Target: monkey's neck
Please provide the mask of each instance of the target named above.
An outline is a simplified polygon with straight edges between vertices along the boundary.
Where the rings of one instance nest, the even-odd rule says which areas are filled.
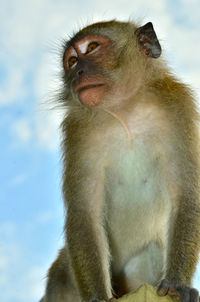
[[[117,114],[112,112],[109,110],[104,108],[103,110],[119,121],[122,126],[124,129],[125,130],[128,142],[131,143],[131,135],[130,130],[126,123],[124,122],[122,118],[117,115]]]

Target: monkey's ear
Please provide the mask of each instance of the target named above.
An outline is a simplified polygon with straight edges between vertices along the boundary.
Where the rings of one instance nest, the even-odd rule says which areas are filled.
[[[146,56],[154,58],[158,58],[161,54],[161,48],[160,44],[158,40],[152,24],[153,23],[149,22],[143,26],[138,28],[135,32],[138,38],[138,42],[140,46],[141,49]]]

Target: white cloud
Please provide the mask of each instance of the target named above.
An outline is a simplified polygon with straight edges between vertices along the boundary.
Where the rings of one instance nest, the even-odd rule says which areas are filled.
[[[187,31],[177,24],[175,18],[170,14],[168,2],[164,0],[158,1],[154,5],[151,0],[143,0],[132,3],[128,0],[125,1],[121,0],[116,1],[114,6],[113,2],[101,1],[89,1],[88,6],[78,1],[67,2],[63,0],[58,2],[46,0],[42,1],[36,0],[27,1],[20,0],[11,4],[6,1],[0,12],[0,25],[6,24],[7,32],[1,34],[2,44],[6,50],[7,56],[4,54],[4,61],[10,62],[8,83],[6,88],[0,92],[0,101],[3,103],[16,99],[14,96],[20,97],[19,92],[24,93],[26,87],[22,80],[23,76],[26,72],[31,70],[36,72],[36,89],[45,86],[48,90],[49,76],[50,69],[46,64],[51,63],[53,68],[57,63],[52,56],[48,54],[47,46],[51,40],[53,48],[57,48],[56,44],[59,44],[59,40],[71,33],[73,29],[77,28],[77,24],[85,24],[87,20],[94,21],[102,19],[116,18],[125,20],[132,16],[134,18],[142,17],[144,22],[151,20],[155,25],[157,31],[161,37],[167,37],[167,45],[172,43],[174,52],[176,52],[177,60],[181,58],[197,62],[196,58],[199,58],[199,52],[196,46],[200,44],[197,38],[199,33],[198,2],[196,1],[189,2],[186,0],[179,10],[186,14],[186,19],[190,20],[197,26]],[[192,52],[186,52],[187,48],[191,49],[195,47],[195,57],[190,55]],[[40,60],[37,54],[43,55],[44,59]],[[6,9],[9,11],[9,18],[7,18]],[[34,61],[37,55],[38,61]],[[195,38],[191,39],[192,34]],[[19,74],[22,69],[22,75]],[[43,77],[44,73],[47,77]]]
[[[36,94],[36,98],[41,101],[48,104],[48,101],[54,99],[56,103],[56,100],[54,96],[56,91],[60,88],[61,84],[60,75],[61,60],[59,52],[59,46],[61,45],[58,45],[58,53],[53,53],[53,51],[47,51],[41,58],[40,62],[39,67],[36,72],[35,81],[34,86]]]
[[[62,120],[64,111],[54,110],[49,110],[48,108],[39,110],[43,106],[38,106],[38,110],[36,111],[34,115],[30,115],[25,118],[20,119],[14,121],[11,127],[12,132],[13,136],[13,142],[12,147],[17,148],[24,148],[25,146],[31,148],[35,146],[51,151],[55,151],[57,149],[60,142],[60,132],[59,127]],[[17,182],[17,180],[13,180],[13,182]]]
[[[52,97],[52,92],[59,87],[59,80],[57,75],[59,71],[59,55],[57,51],[60,46],[62,38],[66,38],[73,31],[90,22],[115,18],[126,21],[130,16],[134,19],[139,17],[145,22],[152,21],[164,48],[169,61],[179,75],[196,88],[200,95],[199,85],[200,73],[200,44],[199,35],[200,31],[199,14],[199,0],[182,0],[180,10],[172,15],[169,9],[169,1],[165,0],[156,1],[148,0],[133,1],[127,0],[99,1],[89,0],[85,2],[60,0],[61,1],[47,0],[20,0],[16,1],[3,1],[0,12],[1,43],[0,58],[0,64],[7,67],[4,79],[0,78],[0,106],[17,106],[27,95],[33,95],[35,104],[30,105],[30,112],[22,118],[14,120],[11,129],[15,139],[15,144],[22,147],[27,146],[32,147],[34,143],[41,148],[52,151],[57,148],[59,140],[59,133],[58,128],[62,117],[62,113],[38,107],[38,103]],[[0,293],[2,301],[7,302],[19,301],[30,302],[39,300],[43,291],[44,282],[43,278],[47,269],[47,263],[42,267],[34,264],[25,268],[24,261],[26,254],[22,247],[16,242],[15,225],[9,222],[0,225],[0,287],[4,289]],[[36,223],[44,224],[52,219],[52,212],[44,212],[38,216]],[[28,176],[22,172],[12,179],[12,185],[24,184]],[[176,18],[180,13],[184,16],[185,20],[191,26],[186,26],[184,22],[178,24]],[[199,288],[200,265],[195,278],[195,285]],[[31,79],[29,84],[28,80],[31,73]],[[52,261],[49,256],[48,263]]]
[[[5,302],[9,301],[13,301],[16,299],[22,302],[26,302],[28,301],[32,302],[39,301],[42,297],[44,293],[45,275],[46,267],[33,266],[28,268],[26,272],[21,276],[20,277],[16,285],[12,286],[12,292],[11,290],[9,294],[8,291],[5,297]],[[18,289],[20,288],[21,290]]]
[[[195,275],[193,281],[193,286],[199,290],[200,292],[200,262],[199,262]]]
[[[29,142],[32,136],[32,132],[30,122],[27,118],[23,118],[18,120],[13,124],[13,129],[14,135],[18,137],[18,138],[22,143],[26,143]]]
[[[6,221],[6,222],[0,224],[0,240],[5,237],[7,238],[11,238],[15,233],[16,229],[15,225],[11,222],[10,221]]]
[[[0,105],[10,104],[12,102],[21,99],[26,95],[27,91],[26,87],[25,87],[21,90],[23,83],[25,75],[25,73],[23,69],[17,66],[12,66],[9,62],[6,67],[7,69],[4,82],[2,79],[2,84],[0,88]]]
[[[2,7],[0,14],[0,26],[7,29],[1,33],[1,37],[3,48],[6,52],[0,52],[0,62],[6,62],[7,66],[7,75],[5,83],[0,89],[0,105],[8,105],[12,103],[23,99],[29,93],[33,94],[38,103],[52,97],[53,92],[58,89],[60,82],[58,77],[60,65],[59,58],[59,51],[62,39],[72,33],[73,29],[79,29],[79,25],[84,25],[90,22],[115,18],[122,20],[126,20],[130,17],[134,18],[142,18],[144,23],[148,21],[152,21],[158,34],[162,41],[163,48],[166,49],[165,53],[170,63],[181,77],[188,78],[190,83],[197,87],[199,95],[200,61],[200,43],[198,38],[200,30],[198,14],[198,0],[190,2],[185,0],[179,11],[185,16],[186,21],[192,23],[192,27],[185,27],[184,24],[176,22],[175,14],[170,14],[169,4],[166,0],[156,1],[155,5],[151,0],[144,0],[131,2],[128,0],[119,0],[114,2],[102,1],[90,1],[86,4],[79,1],[67,1],[62,0],[58,2],[50,0],[34,0],[28,1],[20,0],[11,4],[8,0]],[[56,130],[61,119],[57,118],[57,112],[52,114],[48,112],[46,116],[41,118],[39,111],[35,110],[32,115],[16,122],[14,126],[19,142],[28,144],[32,142],[33,137],[38,144],[52,150],[56,150],[58,133]],[[31,71],[32,77],[31,88],[27,86],[27,76]],[[6,16],[9,10],[9,18]]]
[[[54,217],[53,213],[50,211],[46,211],[41,213],[40,213],[37,218],[37,222],[35,223],[44,224],[45,224],[52,220]]]
[[[40,146],[51,151],[55,150],[57,148],[60,141],[59,133],[59,126],[62,118],[60,112],[53,110],[54,111],[49,111],[45,114],[39,113],[41,114],[37,116],[35,127],[37,141]]]
[[[8,302],[18,301],[23,302],[33,302],[38,301],[42,296],[44,291],[45,277],[46,272],[48,267],[48,263],[44,264],[46,265],[39,266],[39,264],[30,264],[30,259],[27,259],[27,246],[21,246],[17,240],[17,235],[18,234],[16,226],[11,222],[0,223],[0,272],[1,270],[0,279],[0,288],[3,288],[0,293],[0,297],[1,301]]]
[[[56,247],[54,247],[54,251],[50,250],[45,257],[45,263],[41,264],[38,260],[34,259],[34,251],[29,249],[27,242],[23,245],[19,239],[21,232],[18,225],[17,225],[12,222],[8,221],[0,224],[0,272],[1,270],[0,279],[0,286],[3,290],[0,291],[0,300],[4,302],[35,302],[40,300],[43,295],[46,282],[46,273],[50,264],[54,260],[56,252]],[[43,212],[38,215],[35,221],[31,226],[31,230],[39,225],[47,223],[54,215],[50,212]],[[60,248],[63,244],[63,239],[61,235],[55,242],[57,242],[57,248]],[[32,259],[29,258],[31,253]]]
[[[11,178],[10,185],[12,186],[16,186],[24,184],[28,178],[28,175],[25,173],[20,174],[16,175],[12,180]]]
[[[7,270],[1,270],[0,283],[0,287],[4,289],[1,292],[1,300],[5,302],[14,302],[12,301],[28,302],[26,301],[32,302],[39,301],[42,296],[43,296],[44,292],[45,278],[45,273],[48,267],[44,266],[34,266],[30,267],[23,271],[23,256],[19,260],[22,265],[17,265],[14,262],[14,266],[9,266]],[[13,253],[12,257],[16,257]],[[25,257],[27,255],[22,255]]]
[[[7,257],[5,255],[1,255],[0,258],[0,270],[2,270],[8,268],[8,262],[9,264]],[[1,279],[0,280],[0,284],[5,281],[4,280],[3,278]],[[1,277],[3,277],[2,275]]]
[[[169,9],[169,1],[165,0],[156,1],[148,0],[132,1],[128,0],[98,1],[87,0],[87,2],[62,0],[58,1],[50,0],[21,0],[17,1],[6,1],[1,5],[0,16],[1,39],[0,64],[7,67],[4,79],[0,79],[2,83],[0,87],[0,106],[17,106],[28,95],[32,95],[34,104],[30,104],[30,111],[26,116],[14,120],[11,126],[11,130],[15,138],[14,145],[31,147],[35,144],[45,150],[55,151],[60,140],[58,128],[62,117],[62,112],[48,110],[48,107],[41,108],[38,104],[52,97],[53,91],[58,89],[60,83],[58,78],[59,68],[59,51],[61,40],[82,26],[91,22],[116,18],[122,20],[141,18],[143,23],[152,21],[163,46],[166,55],[170,63],[181,77],[197,89],[200,97],[199,83],[200,75],[200,44],[199,35],[200,31],[199,14],[199,0],[183,0],[179,11],[172,15]],[[38,301],[42,295],[45,281],[44,277],[48,267],[52,260],[48,253],[46,264],[42,267],[35,264],[27,266],[24,262],[27,256],[23,246],[19,246],[16,241],[15,226],[9,222],[0,226],[0,273],[1,300],[5,302],[11,302],[15,301],[26,302]],[[45,224],[52,219],[53,214],[47,211],[39,214],[35,223]],[[29,176],[22,172],[18,174],[12,179],[11,184],[16,185],[23,184]],[[181,12],[190,26],[185,26],[185,23],[177,23],[176,16]],[[200,274],[200,264],[195,277],[195,286],[200,288],[199,284]]]

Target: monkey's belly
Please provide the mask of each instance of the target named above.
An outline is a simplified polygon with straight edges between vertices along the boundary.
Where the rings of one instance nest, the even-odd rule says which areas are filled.
[[[158,242],[162,246],[166,239],[167,224],[169,209],[171,203],[166,176],[162,168],[162,160],[159,154],[151,153],[143,145],[143,148],[135,148],[134,151],[126,151],[126,154],[120,153],[119,159],[115,159],[118,164],[107,170],[107,179],[108,189],[106,189],[106,202],[107,206],[106,211],[107,230],[113,263],[113,266],[116,272],[122,270],[126,263],[132,258],[137,255],[147,247],[150,242]]]

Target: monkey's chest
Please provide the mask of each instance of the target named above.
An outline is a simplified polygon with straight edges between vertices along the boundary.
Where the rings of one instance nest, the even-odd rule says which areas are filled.
[[[167,213],[169,212],[170,200],[170,196],[168,188],[168,182],[166,178],[166,174],[163,169],[162,154],[156,150],[154,145],[142,142],[120,152],[116,152],[113,164],[107,169],[106,174],[107,180],[105,189],[107,228],[111,249],[113,245],[115,251],[121,252],[123,249],[132,253],[149,242],[159,237],[165,228],[165,224],[167,220]]]

